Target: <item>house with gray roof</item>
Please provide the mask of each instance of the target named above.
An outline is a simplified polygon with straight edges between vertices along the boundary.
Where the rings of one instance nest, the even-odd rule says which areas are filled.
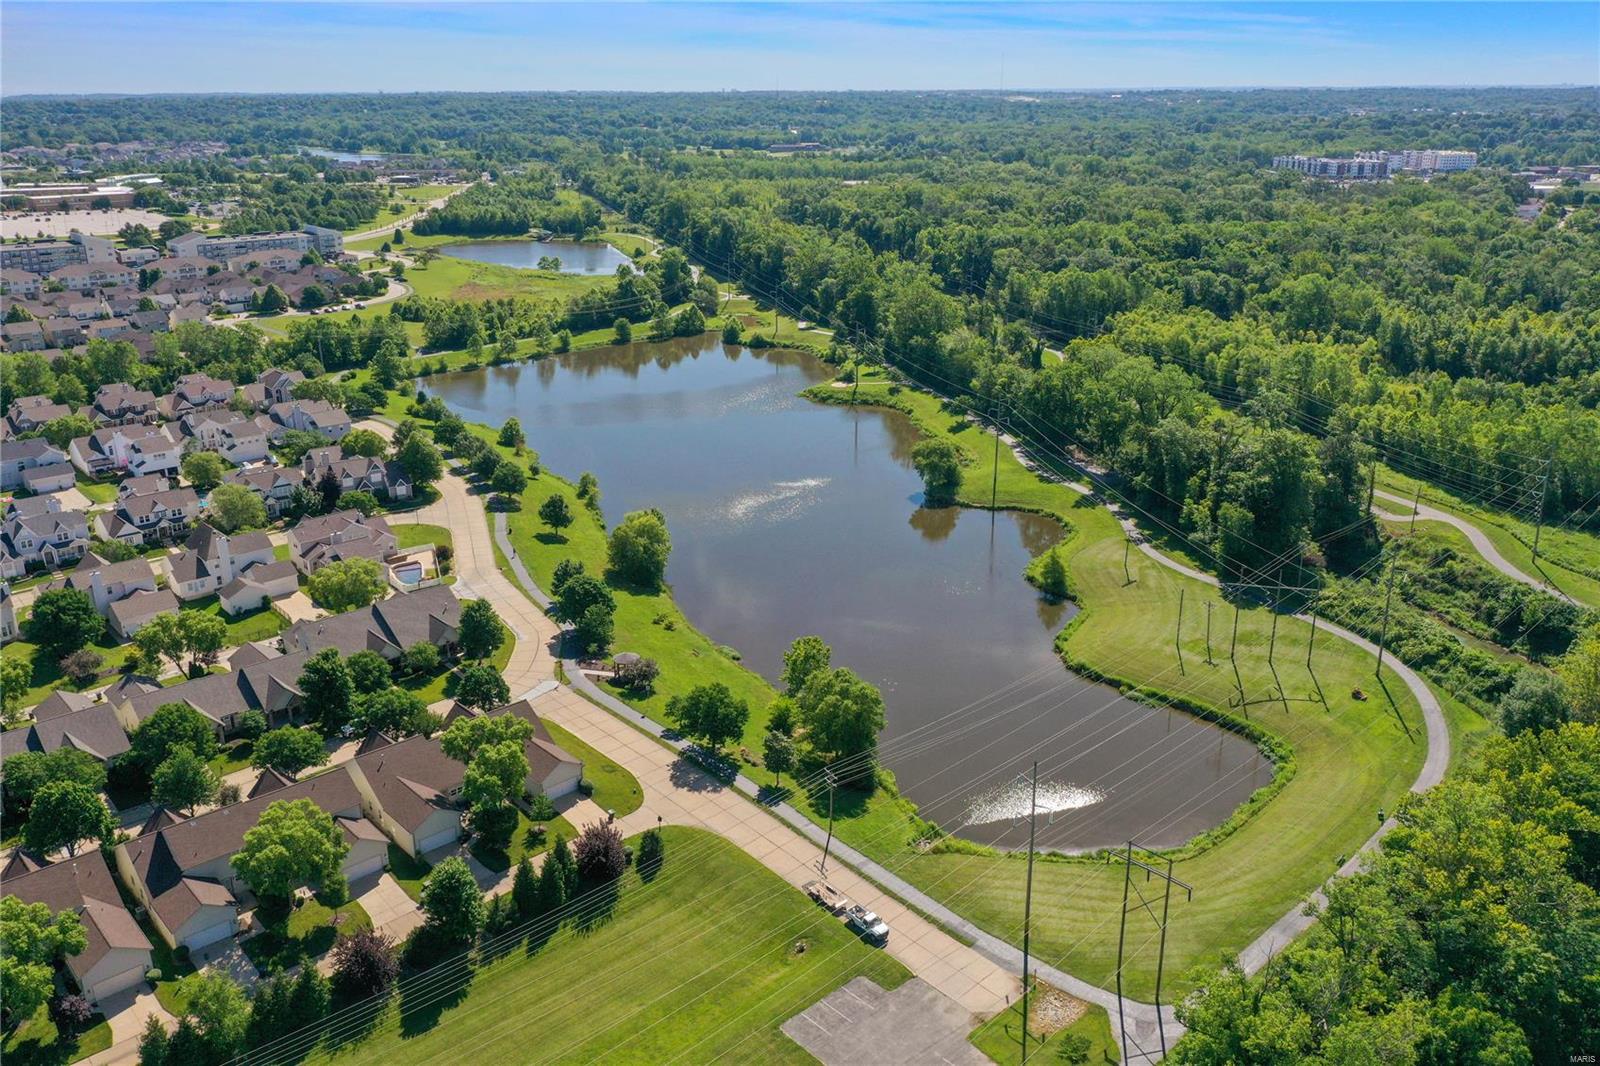
[[[409,500],[412,495],[412,484],[400,463],[376,458],[357,456],[345,458],[338,447],[311,448],[302,458],[301,466],[308,484],[316,487],[330,469],[338,481],[342,492],[355,491],[366,491],[381,499]]]
[[[82,512],[62,509],[59,502],[51,497],[40,497],[25,503],[46,502],[48,506],[21,508],[12,511],[0,526],[0,578],[20,577],[31,567],[54,568],[82,558],[88,549],[89,537],[88,521]]]
[[[308,575],[328,563],[353,558],[365,558],[380,562],[397,550],[397,540],[381,516],[365,516],[353,509],[334,511],[327,515],[304,518],[286,533],[295,566]]]
[[[183,487],[150,493],[120,496],[113,510],[102,512],[96,517],[96,529],[104,539],[121,541],[135,546],[173,542],[187,535],[200,512],[198,496],[192,488]]]
[[[37,395],[15,399],[8,408],[7,417],[12,434],[19,435],[37,430],[52,420],[74,413],[69,405],[57,403],[48,397]]]
[[[81,471],[92,477],[122,472],[135,476],[150,474],[177,475],[183,449],[178,438],[167,426],[128,424],[102,428],[89,435],[74,439],[69,446],[70,459]]]
[[[197,950],[232,936],[238,928],[238,901],[250,888],[234,869],[231,861],[243,845],[244,836],[273,802],[307,799],[332,817],[350,847],[340,869],[348,880],[380,873],[387,856],[387,840],[361,813],[361,796],[344,766],[177,823],[117,845],[116,864],[124,882],[147,909],[158,932],[169,945]]]
[[[163,418],[177,420],[193,412],[226,406],[236,392],[234,384],[203,373],[193,373],[178,378],[171,393],[159,400],[158,409]]]
[[[22,486],[24,474],[31,469],[58,466],[69,461],[68,453],[42,437],[35,437],[22,440],[8,441],[0,452],[0,489],[14,490]]]
[[[343,409],[323,400],[307,400],[298,399],[272,405],[269,411],[270,419],[284,430],[299,430],[316,432],[333,441],[337,441],[350,431],[352,424],[350,417]]]
[[[45,864],[27,858],[6,869],[3,892],[27,903],[43,903],[54,914],[70,912],[79,916],[87,940],[84,950],[65,959],[65,967],[84,996],[97,1006],[116,994],[141,987],[152,964],[152,945],[132,915],[126,910],[103,853],[95,849],[60,862]]]
[[[315,652],[299,649],[286,655],[264,649],[259,645],[249,645],[232,655],[227,673],[210,674],[151,691],[129,693],[114,700],[109,696],[126,731],[132,731],[164,703],[184,703],[194,708],[211,721],[219,739],[225,739],[239,729],[246,713],[259,710],[273,727],[288,724],[304,697],[298,686],[305,662]]]
[[[307,653],[334,646],[345,656],[369,649],[392,661],[414,644],[425,642],[434,644],[447,654],[453,653],[459,642],[460,604],[449,586],[439,585],[391,596],[368,607],[317,619],[303,620],[289,627],[281,636],[286,651]]]
[[[104,763],[130,749],[128,737],[113,709],[105,703],[93,703],[80,709],[37,720],[33,724],[0,733],[0,760],[26,752],[45,754],[64,748],[70,748],[83,751]]]
[[[270,518],[278,518],[287,506],[295,489],[304,483],[306,477],[299,467],[287,467],[266,466],[231,471],[224,478],[225,483],[242,485],[252,490],[263,500]]]
[[[268,534],[260,531],[240,533],[231,536],[221,533],[208,523],[201,520],[192,530],[185,542],[185,550],[171,561],[169,568],[169,586],[178,597],[187,601],[216,593],[250,567],[274,563],[274,549]]]
[[[98,389],[91,410],[92,417],[103,426],[150,422],[157,418],[157,399],[153,393],[122,382],[104,384]],[[165,329],[165,316],[162,315],[162,328]]]

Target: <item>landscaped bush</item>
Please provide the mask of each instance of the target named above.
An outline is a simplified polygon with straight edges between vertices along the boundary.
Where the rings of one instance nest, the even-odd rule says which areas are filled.
[[[587,881],[598,884],[614,881],[621,876],[626,867],[626,854],[621,833],[613,824],[597,823],[584,828],[574,845],[574,856],[579,874]]]

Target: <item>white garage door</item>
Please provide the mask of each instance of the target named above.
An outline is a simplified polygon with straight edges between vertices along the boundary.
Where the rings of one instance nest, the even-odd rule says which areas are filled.
[[[229,920],[198,931],[185,938],[183,942],[193,951],[198,950],[233,935],[234,929],[234,923]]]
[[[92,998],[99,1001],[140,984],[144,979],[145,968],[139,966],[107,978],[94,985],[90,990]]]
[[[451,827],[421,839],[418,846],[419,851],[426,852],[454,843],[459,836],[459,828]]]
[[[353,880],[380,872],[387,856],[381,853],[350,867],[346,874],[347,879]]]

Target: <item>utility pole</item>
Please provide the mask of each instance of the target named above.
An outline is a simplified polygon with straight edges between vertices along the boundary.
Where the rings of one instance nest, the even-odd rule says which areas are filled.
[[[829,821],[824,852],[819,869],[820,876],[826,878],[826,865],[831,845],[834,823],[834,808],[836,783],[834,774],[831,768],[824,770],[829,789]]]
[[[1276,629],[1277,631],[1279,613],[1278,611],[1279,601],[1275,599],[1272,608],[1272,618],[1271,629],[1269,639],[1269,667],[1274,663]]]
[[[1023,932],[1022,1015],[1022,1063],[1026,1063],[1029,1051],[1028,1034],[1030,989],[1029,977],[1031,917],[1031,890],[1033,877],[1037,804],[1037,786],[1038,764],[1035,760],[1032,767],[1032,775],[1030,799],[1028,860],[1025,893],[1025,915]]]
[[[991,512],[993,516],[997,501],[997,493],[999,458],[1001,432],[1000,411],[998,403],[995,408],[994,418],[995,420],[992,481],[991,488]]]
[[[1237,664],[1236,657],[1237,635],[1239,616],[1239,608],[1236,603],[1230,650],[1230,661],[1232,665],[1239,697],[1239,706],[1248,719],[1248,711],[1245,694],[1242,683],[1242,679]]]
[[[1413,508],[1408,532],[1414,534],[1420,503],[1420,496],[1422,488],[1420,480],[1419,481],[1414,495]]]
[[[1313,598],[1311,617],[1311,626],[1306,655],[1306,664],[1309,671],[1311,666],[1313,649],[1320,602],[1320,594]]]
[[[1209,601],[1205,602],[1206,616],[1206,658],[1205,660],[1208,665],[1215,665],[1212,654],[1211,634],[1212,620],[1212,613],[1216,604]]]
[[[1547,503],[1549,482],[1549,470],[1551,459],[1544,460],[1539,508],[1536,517],[1536,529],[1532,549],[1532,557],[1536,563],[1538,557],[1540,538],[1542,533],[1543,517]]]
[[[1369,488],[1367,504],[1367,509],[1369,516],[1371,515],[1375,494],[1376,458],[1369,468]]]
[[[1392,556],[1390,562],[1378,648],[1377,662],[1375,672],[1380,678],[1387,633],[1387,627],[1389,619],[1394,577],[1394,560]]]
[[[1130,535],[1125,531],[1125,544],[1124,557],[1123,561],[1125,574],[1125,585],[1132,583],[1131,574],[1129,570],[1129,556],[1132,540]]]
[[[1119,932],[1118,958],[1116,971],[1119,1025],[1122,1036],[1122,1063],[1130,1063],[1135,1057],[1149,1061],[1156,1058],[1155,1049],[1146,1050],[1138,1045],[1137,1038],[1132,1038],[1136,1056],[1129,1053],[1130,1034],[1125,1014],[1122,986],[1127,917],[1131,910],[1143,910],[1159,928],[1159,942],[1154,1001],[1157,1029],[1160,1042],[1160,1058],[1165,1059],[1167,1051],[1164,1028],[1161,1018],[1161,990],[1164,967],[1164,954],[1172,888],[1175,884],[1184,891],[1188,900],[1192,900],[1192,886],[1172,875],[1173,859],[1140,847],[1129,840],[1122,855],[1108,855],[1108,862],[1121,860],[1125,865],[1124,891]],[[1162,879],[1163,888],[1159,918],[1156,912],[1153,898],[1148,899],[1132,877],[1135,867],[1145,871],[1147,884],[1153,877]],[[1136,897],[1131,908],[1130,897]]]
[[[1177,623],[1175,630],[1175,646],[1180,667],[1180,674],[1186,676],[1183,660],[1181,644],[1182,623],[1184,611],[1186,588],[1180,585],[1180,601],[1178,607]]]

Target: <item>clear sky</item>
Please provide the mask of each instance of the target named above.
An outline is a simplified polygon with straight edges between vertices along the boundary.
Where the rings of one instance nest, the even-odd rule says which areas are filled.
[[[1101,3],[1097,4],[469,3],[35,3],[7,0],[0,7],[0,93],[617,89],[633,90],[1027,88],[1600,83],[1600,3]]]

